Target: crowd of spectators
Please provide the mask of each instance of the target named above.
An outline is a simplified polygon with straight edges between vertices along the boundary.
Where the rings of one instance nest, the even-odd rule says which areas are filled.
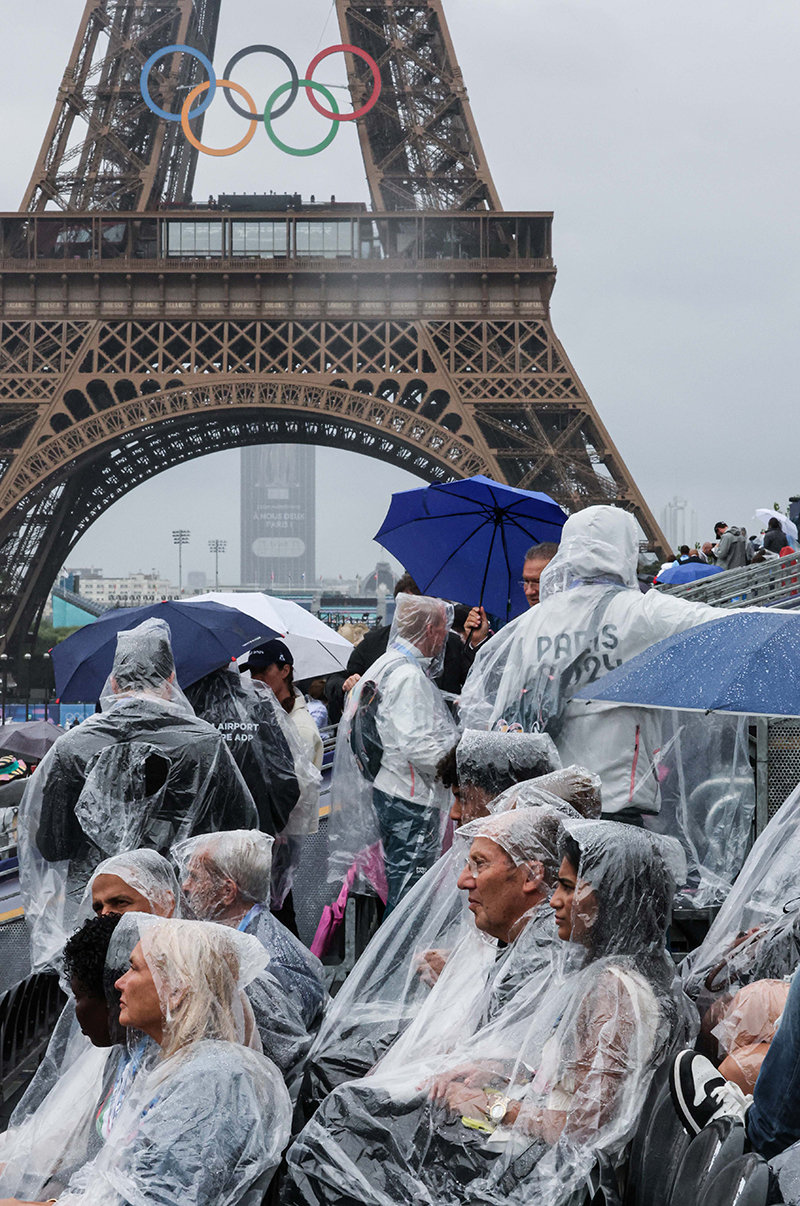
[[[676,1111],[693,1132],[723,1115],[741,1122],[754,1149],[770,1160],[787,1202],[800,1176],[796,1067],[800,1057],[800,988],[787,980],[798,963],[800,899],[794,884],[800,793],[795,793],[743,860],[752,807],[745,721],[584,701],[575,694],[662,638],[720,618],[715,608],[640,588],[638,531],[628,512],[601,505],[570,516],[558,545],[533,546],[520,567],[527,611],[501,628],[483,609],[423,596],[408,575],[398,584],[393,622],[364,636],[340,678],[295,685],[291,649],[276,639],[181,691],[166,624],[151,620],[121,635],[98,713],[58,739],[28,782],[18,819],[21,882],[36,968],[57,970],[69,995],[43,1060],[0,1139],[0,1206],[50,1202],[73,1206],[382,1206],[420,1201],[433,1206],[581,1206],[591,1199],[621,1202],[628,1150],[657,1070],[670,1067]],[[327,829],[330,892],[370,894],[376,902],[373,936],[333,999],[321,961],[299,940],[292,900],[308,839],[319,827],[323,722],[338,719]],[[673,902],[722,908],[706,939],[679,964],[668,948]],[[731,562],[747,553],[744,533],[721,523],[713,556]]]

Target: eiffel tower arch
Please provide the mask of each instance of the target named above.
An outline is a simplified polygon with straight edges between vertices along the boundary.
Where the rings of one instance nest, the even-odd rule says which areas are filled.
[[[89,0],[22,211],[0,216],[0,626],[5,644],[24,642],[69,551],[99,515],[129,490],[175,464],[225,448],[265,442],[307,442],[359,451],[437,482],[478,473],[551,494],[571,511],[594,502],[614,502],[632,511],[655,547],[664,549],[663,537],[553,331],[549,304],[555,280],[549,213],[506,213],[500,208],[438,0],[336,0],[343,40],[364,47],[379,63],[384,86],[378,105],[358,124],[373,206],[307,207],[284,213],[232,213],[189,206],[195,163],[189,144],[174,145],[137,93],[140,66],[158,46],[186,40],[212,54],[221,0]],[[174,54],[157,84],[163,101],[196,84],[196,60]],[[362,105],[370,83],[359,59],[347,56],[353,105]]]

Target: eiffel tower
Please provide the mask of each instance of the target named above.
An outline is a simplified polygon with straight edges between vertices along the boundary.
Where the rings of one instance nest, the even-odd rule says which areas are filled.
[[[478,474],[552,494],[568,510],[608,501],[632,511],[656,550],[667,544],[552,328],[549,306],[556,275],[551,246],[552,214],[503,212],[483,150],[440,0],[336,0],[342,42],[365,49],[378,62],[383,86],[378,103],[357,125],[372,203],[245,213],[190,205],[198,153],[175,124],[161,120],[144,102],[138,85],[142,66],[161,47],[187,43],[213,59],[221,0],[88,0],[21,211],[0,216],[0,647],[20,651],[32,638],[53,581],[75,543],[105,510],[130,490],[166,468],[220,449],[267,442],[305,442],[351,449],[403,467],[431,482]],[[173,52],[150,74],[153,95],[166,110],[207,77],[197,58]],[[352,104],[362,106],[373,87],[368,63],[346,55]],[[201,139],[202,117],[192,127]]]

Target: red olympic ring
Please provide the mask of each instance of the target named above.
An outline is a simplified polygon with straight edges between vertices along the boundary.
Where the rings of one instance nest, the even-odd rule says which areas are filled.
[[[372,93],[369,99],[360,109],[348,114],[336,114],[324,108],[316,98],[311,88],[306,88],[307,97],[314,108],[323,116],[333,121],[352,121],[366,115],[376,104],[382,89],[382,82],[379,68],[377,62],[364,50],[350,44],[342,44],[330,47],[318,53],[312,60],[305,74],[305,79],[312,80],[314,71],[321,61],[333,54],[339,52],[350,53],[364,60],[369,66],[372,72],[374,83]]]

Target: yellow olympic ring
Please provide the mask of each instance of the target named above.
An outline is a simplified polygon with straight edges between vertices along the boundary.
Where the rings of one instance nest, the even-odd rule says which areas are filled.
[[[197,98],[210,87],[210,80],[202,83],[193,89],[188,95],[182,106],[180,119],[183,131],[188,141],[201,152],[210,156],[223,157],[234,154],[246,147],[252,139],[260,123],[254,100],[244,88],[235,82],[218,78],[216,86],[231,89],[243,97],[254,117],[246,134],[236,145],[225,149],[215,149],[205,146],[194,136],[189,124],[189,115],[192,105]]]

